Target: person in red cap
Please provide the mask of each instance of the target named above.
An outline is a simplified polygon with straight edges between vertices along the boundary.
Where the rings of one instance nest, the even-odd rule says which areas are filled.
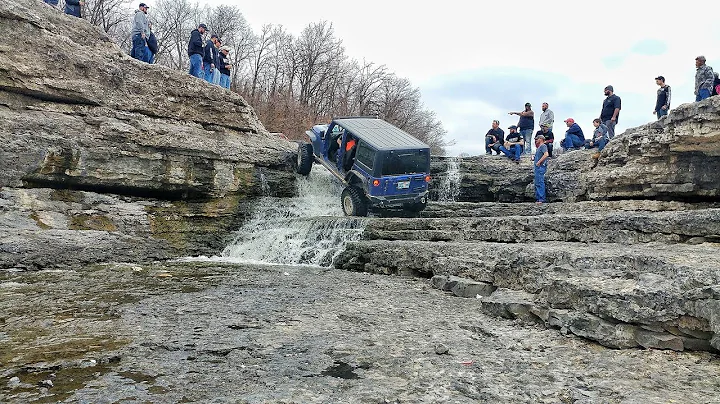
[[[579,125],[575,122],[573,118],[569,118],[564,121],[569,129],[566,132],[565,137],[561,143],[561,147],[565,150],[575,150],[579,149],[584,146],[585,138],[582,130]]]

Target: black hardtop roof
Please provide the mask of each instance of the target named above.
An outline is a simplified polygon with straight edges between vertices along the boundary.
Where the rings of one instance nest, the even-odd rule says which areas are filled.
[[[408,149],[429,148],[429,146],[401,129],[381,119],[373,118],[351,117],[353,118],[336,118],[333,121],[352,133],[378,150],[397,150]]]

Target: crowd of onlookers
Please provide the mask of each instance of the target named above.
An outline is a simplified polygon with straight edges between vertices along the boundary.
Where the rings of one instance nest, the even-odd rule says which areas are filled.
[[[594,168],[603,148],[615,137],[615,127],[618,121],[621,108],[621,98],[614,94],[614,87],[609,85],[604,88],[605,96],[599,118],[593,119],[593,134],[587,140],[580,125],[571,117],[563,121],[567,127],[564,138],[560,143],[561,150],[566,151],[585,149],[597,149],[597,153],[592,156]],[[523,111],[509,112],[510,115],[519,115],[518,125],[510,125],[507,137],[501,128],[498,120],[493,120],[491,129],[485,134],[485,150],[488,155],[496,154],[505,156],[519,164],[522,154],[531,154],[531,139],[535,125],[535,114],[530,103],[526,103]],[[545,191],[544,176],[548,159],[553,157],[553,147],[556,139],[553,132],[554,114],[549,108],[549,104],[545,102],[542,106],[542,112],[539,118],[540,130],[535,133],[536,152],[534,156],[536,200],[539,204],[545,201]],[[720,94],[720,78],[706,62],[705,56],[699,56],[695,59],[696,63],[695,92],[696,102]],[[666,84],[664,76],[654,78],[658,86],[656,104],[653,112],[659,120],[669,112],[671,100],[671,87]]]
[[[227,89],[230,89],[231,80],[230,76],[233,66],[229,57],[230,47],[223,45],[221,40],[216,34],[212,34],[206,40],[207,28],[206,24],[200,24],[191,33],[188,48],[188,54],[190,61],[190,74]],[[158,42],[152,30],[152,24],[147,14],[149,7],[146,3],[140,3],[134,14],[131,34],[132,46],[129,56],[147,63],[154,63],[155,56],[158,52]],[[85,3],[81,0],[65,0],[65,13],[82,19],[81,10]],[[48,4],[57,7],[59,0],[43,0]]]

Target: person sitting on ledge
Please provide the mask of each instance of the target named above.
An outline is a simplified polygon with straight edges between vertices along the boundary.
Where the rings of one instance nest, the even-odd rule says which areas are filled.
[[[607,126],[602,123],[601,124],[601,120],[597,118],[593,120],[593,124],[595,128],[592,139],[586,140],[584,145],[585,149],[598,148],[598,152],[602,151],[606,145],[608,141],[608,130]]]
[[[584,144],[585,140],[583,132],[579,125],[575,122],[573,118],[569,118],[564,121],[569,129],[566,132],[565,139],[562,141],[561,146],[564,150],[577,150],[581,148]]]
[[[521,154],[522,154],[524,147],[524,138],[517,130],[517,125],[513,125],[508,128],[510,131],[505,140],[504,146],[500,146],[499,149],[502,152],[509,158],[519,164]]]
[[[544,139],[544,143],[547,147],[549,157],[552,158],[552,154],[554,141],[554,135],[551,127],[546,123],[540,125],[541,129],[536,132],[536,137],[542,135]],[[545,105],[547,104],[542,104]]]

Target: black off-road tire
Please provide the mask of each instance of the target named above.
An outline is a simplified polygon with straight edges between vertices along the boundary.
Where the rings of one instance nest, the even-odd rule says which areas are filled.
[[[300,143],[298,148],[297,167],[297,173],[306,176],[311,172],[313,161],[313,149],[312,144],[308,143]]]
[[[411,212],[415,213],[419,213],[421,212],[426,208],[427,204],[427,202],[419,202],[411,204],[406,208]]]
[[[348,186],[343,191],[341,197],[341,202],[344,214],[347,216],[368,216],[368,202],[362,190],[355,186]]]

